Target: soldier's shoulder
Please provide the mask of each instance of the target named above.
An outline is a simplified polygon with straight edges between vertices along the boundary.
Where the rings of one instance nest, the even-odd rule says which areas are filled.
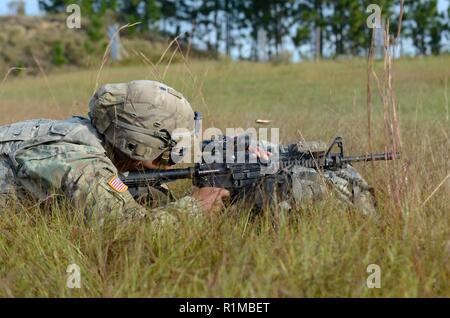
[[[55,122],[53,129],[54,128],[61,129],[65,135],[64,140],[65,142],[74,143],[82,145],[91,146],[103,149],[103,144],[101,135],[97,131],[89,119],[80,116],[76,116],[66,120]]]
[[[49,142],[57,142],[61,140],[65,142],[91,146],[102,147],[102,139],[101,137],[88,119],[81,117],[74,117],[65,120],[43,119],[35,119],[14,123],[0,127],[0,142],[19,141],[26,141],[25,146],[31,146]]]

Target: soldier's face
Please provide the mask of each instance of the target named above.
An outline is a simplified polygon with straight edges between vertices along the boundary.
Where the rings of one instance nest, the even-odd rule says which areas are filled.
[[[170,166],[171,165],[162,163],[162,161],[160,157],[157,158],[151,161],[150,160],[146,161],[140,161],[139,167],[140,166],[141,166],[146,169],[166,169],[170,167]]]

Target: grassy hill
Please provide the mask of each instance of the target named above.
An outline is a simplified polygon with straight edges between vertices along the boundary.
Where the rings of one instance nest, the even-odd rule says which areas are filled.
[[[288,215],[264,216],[250,222],[248,212],[237,207],[215,218],[201,221],[184,220],[178,229],[167,228],[155,232],[148,223],[135,224],[124,228],[106,229],[93,228],[76,218],[67,217],[69,206],[54,206],[49,209],[10,207],[0,213],[0,296],[203,296],[220,297],[251,296],[255,297],[370,296],[428,297],[449,295],[450,223],[448,201],[450,186],[448,157],[450,152],[449,96],[450,57],[396,61],[394,69],[396,95],[398,100],[402,143],[402,158],[395,167],[402,189],[402,207],[394,210],[390,179],[393,172],[391,163],[360,164],[356,166],[375,188],[379,209],[378,217],[364,217],[330,199],[318,205],[300,208]],[[271,127],[280,128],[282,142],[293,142],[304,138],[328,141],[337,135],[344,137],[348,153],[358,154],[368,152],[365,61],[354,60],[284,65],[187,61],[173,65],[146,65],[86,70],[73,72],[57,71],[47,76],[10,78],[0,85],[0,124],[36,117],[64,118],[74,114],[86,114],[88,100],[97,86],[109,82],[122,82],[134,79],[162,79],[184,93],[195,109],[204,112],[204,128],[211,125],[219,128],[255,126],[254,119],[271,119]],[[373,150],[385,151],[386,144],[382,107],[375,82],[372,86],[374,96],[373,135]],[[72,290],[65,288],[67,265],[77,263],[82,271],[82,289]],[[368,264],[378,264],[381,268],[381,289],[366,288]],[[185,183],[179,191],[189,190]],[[376,69],[381,78],[381,64]]]
[[[21,16],[8,16],[0,17],[0,73],[4,74],[9,68],[16,67],[25,69],[21,71],[17,70],[13,71],[11,75],[26,74],[37,74],[43,71],[53,70],[58,67],[73,68],[71,69],[97,67],[102,58],[109,41],[107,37],[105,28],[98,30],[94,39],[89,32],[89,22],[83,19],[81,29],[70,29],[66,27],[66,15],[50,15],[43,17]],[[139,34],[127,35],[126,28],[122,35],[123,59],[115,64],[124,65],[143,63],[156,63],[167,48],[170,40],[156,33]],[[206,54],[192,48],[190,54],[195,57],[206,57]],[[175,63],[181,60],[179,55],[174,55],[172,62]],[[168,51],[167,59],[169,60],[176,45]],[[181,48],[186,50],[186,45],[181,41]]]

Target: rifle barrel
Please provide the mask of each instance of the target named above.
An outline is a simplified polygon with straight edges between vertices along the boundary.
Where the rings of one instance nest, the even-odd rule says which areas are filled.
[[[393,153],[384,153],[374,154],[355,156],[350,156],[342,158],[341,157],[341,162],[344,163],[356,162],[369,161],[390,160],[397,159],[401,156],[398,152],[395,155],[395,157]]]

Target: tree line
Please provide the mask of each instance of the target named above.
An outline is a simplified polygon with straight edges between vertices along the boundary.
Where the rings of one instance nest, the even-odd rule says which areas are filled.
[[[180,36],[180,40],[186,40],[203,49],[215,54],[232,55],[244,59],[258,60],[274,58],[283,52],[296,50],[310,57],[323,58],[337,57],[342,55],[361,56],[367,54],[371,41],[372,29],[368,27],[366,22],[371,13],[365,10],[373,2],[381,8],[382,21],[389,20],[392,34],[397,34],[399,18],[402,10],[402,21],[401,36],[402,42],[409,41],[414,49],[416,55],[437,55],[447,51],[450,38],[450,5],[447,6],[447,12],[439,12],[438,7],[438,0],[404,0],[404,9],[400,10],[401,0],[222,0],[58,0],[39,0],[40,8],[46,12],[65,12],[66,4],[79,3],[82,14],[87,15],[98,28],[104,23],[104,16],[113,16],[115,21],[122,23],[142,22],[136,28],[136,32],[156,32],[162,35],[172,37]]]

